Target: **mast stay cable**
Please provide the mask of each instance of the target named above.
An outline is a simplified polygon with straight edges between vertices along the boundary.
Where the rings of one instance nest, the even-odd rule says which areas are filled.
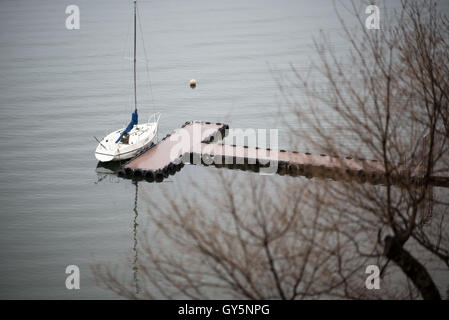
[[[150,70],[148,57],[146,49],[146,47],[143,35],[143,31],[140,14],[140,11],[137,7],[137,14],[139,25],[140,33],[143,45],[144,56],[145,60],[145,66],[148,79],[148,86],[150,91],[152,108],[154,114],[155,108],[154,97],[153,93]]]

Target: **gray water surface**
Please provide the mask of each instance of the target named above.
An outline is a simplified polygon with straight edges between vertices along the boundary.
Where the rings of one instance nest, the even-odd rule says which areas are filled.
[[[66,299],[95,298],[117,298],[114,294],[99,287],[93,279],[90,266],[101,261],[118,262],[124,257],[133,256],[133,229],[135,188],[131,181],[97,173],[94,152],[97,143],[92,136],[100,137],[128,123],[133,106],[132,85],[132,63],[124,58],[132,55],[132,2],[124,0],[74,0],[69,2],[44,0],[11,0],[0,2],[0,298],[62,298]],[[140,119],[145,121],[152,112],[161,112],[160,129],[162,136],[189,120],[225,122],[236,128],[279,128],[277,117],[278,106],[282,101],[273,73],[289,71],[292,65],[306,70],[313,55],[313,38],[321,29],[334,35],[341,31],[331,1],[282,0],[180,1],[138,1],[144,40],[150,63],[152,98],[144,65],[139,61],[143,58],[142,39],[138,36],[138,92]],[[162,184],[139,183],[139,189],[157,198],[161,184],[168,188],[184,181],[189,174],[199,179],[208,175],[211,169],[188,166]],[[65,27],[65,9],[68,4],[78,4],[81,15],[81,29],[68,31]],[[81,273],[81,290],[65,289],[65,267],[71,264],[79,265]],[[144,200],[137,203],[142,217],[147,209]],[[196,90],[189,89],[188,82],[193,78],[199,82]]]

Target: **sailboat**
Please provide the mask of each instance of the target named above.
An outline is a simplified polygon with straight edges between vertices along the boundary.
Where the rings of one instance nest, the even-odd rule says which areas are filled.
[[[134,111],[132,114],[131,120],[126,128],[123,128],[106,135],[101,141],[97,139],[98,145],[95,151],[95,158],[101,162],[117,161],[129,159],[135,156],[140,151],[150,145],[156,139],[160,114],[153,114],[148,122],[140,124],[138,122],[137,95],[136,82],[136,36],[137,32],[136,27],[136,9],[137,5],[136,0],[134,0],[134,85]]]

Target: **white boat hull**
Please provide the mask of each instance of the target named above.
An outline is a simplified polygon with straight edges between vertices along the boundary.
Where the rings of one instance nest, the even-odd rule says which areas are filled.
[[[129,133],[129,140],[125,142],[123,138],[119,143],[114,142],[118,139],[125,128],[113,132],[104,137],[99,143],[96,149],[95,154],[96,159],[101,162],[118,161],[129,159],[133,157],[144,148],[155,142],[158,128],[158,122],[149,122],[147,123],[135,125]]]

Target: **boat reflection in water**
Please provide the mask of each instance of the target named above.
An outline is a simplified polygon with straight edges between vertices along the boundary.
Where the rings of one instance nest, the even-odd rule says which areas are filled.
[[[135,195],[133,213],[134,211],[133,228],[133,250],[134,254],[133,265],[133,280],[134,278],[135,292],[137,296],[139,293],[138,266],[138,242],[137,237],[138,237],[137,233],[138,221],[137,223],[138,215],[138,181],[132,181],[135,186]]]
[[[95,170],[98,179],[95,183],[97,184],[104,180],[108,178],[112,179],[116,177],[117,173],[120,169],[123,163],[124,162],[117,161],[105,162],[101,162],[99,161]]]
[[[135,180],[130,180],[135,187],[133,206],[132,213],[133,211],[133,222],[132,226],[133,238],[133,252],[132,269],[135,292],[136,296],[140,293],[138,271],[139,271],[138,264],[139,264],[138,257],[138,214],[138,184],[139,182]],[[96,169],[98,180],[94,183],[98,184],[108,178],[114,179],[118,179],[116,175],[121,166],[124,162],[115,161],[110,162],[98,162]],[[123,181],[121,178],[119,181]]]

